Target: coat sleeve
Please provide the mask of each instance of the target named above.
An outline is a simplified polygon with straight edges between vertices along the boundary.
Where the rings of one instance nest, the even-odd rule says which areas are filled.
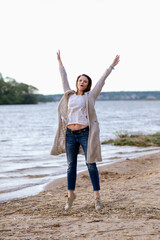
[[[71,90],[68,80],[67,74],[65,69],[64,66],[60,66],[59,68],[62,81],[62,85],[63,87],[64,93],[69,90]]]
[[[109,68],[107,69],[106,70],[102,76],[91,91],[95,99],[97,98],[101,91],[105,83],[106,78],[108,77],[112,70]]]

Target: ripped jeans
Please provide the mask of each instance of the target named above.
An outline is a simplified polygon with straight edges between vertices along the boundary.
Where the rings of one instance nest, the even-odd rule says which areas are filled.
[[[67,162],[68,166],[67,173],[67,182],[68,190],[75,190],[77,173],[77,157],[80,144],[81,145],[85,154],[85,158],[87,161],[87,150],[89,131],[89,127],[84,128],[79,130],[72,130],[67,128],[66,135],[66,146]],[[93,188],[93,191],[97,191],[100,190],[99,177],[98,169],[97,168],[96,163],[89,163],[91,164],[86,163],[89,173]]]

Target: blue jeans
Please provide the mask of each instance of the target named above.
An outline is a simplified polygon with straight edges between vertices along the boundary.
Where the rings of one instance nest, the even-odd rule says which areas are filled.
[[[68,190],[75,190],[76,181],[77,173],[77,157],[80,144],[81,145],[85,154],[85,160],[87,160],[87,150],[89,131],[89,127],[78,130],[72,130],[67,128],[66,135],[66,150],[68,167],[67,172],[67,182]],[[92,163],[88,164],[86,163],[89,173],[93,188],[94,191],[96,191],[100,190],[99,177],[98,170],[96,164],[97,163]]]

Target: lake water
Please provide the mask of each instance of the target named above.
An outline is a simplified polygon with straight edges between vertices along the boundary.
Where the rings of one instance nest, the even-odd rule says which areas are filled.
[[[0,108],[0,201],[7,201],[15,198],[19,198],[36,194],[43,190],[46,185],[53,180],[66,175],[66,171],[67,167],[65,154],[57,156],[51,156],[50,152],[57,126],[57,102],[33,105],[1,105]],[[100,135],[101,141],[116,137],[116,132],[121,132],[149,134],[160,132],[160,101],[96,101],[96,108],[97,114],[99,121],[101,130]],[[160,147],[139,148],[135,147],[121,147],[109,145],[102,145],[102,152],[103,162],[98,164],[98,166],[115,162],[127,158],[132,158],[150,153],[160,152]],[[79,155],[78,160],[78,172],[86,170],[86,167],[84,157]]]

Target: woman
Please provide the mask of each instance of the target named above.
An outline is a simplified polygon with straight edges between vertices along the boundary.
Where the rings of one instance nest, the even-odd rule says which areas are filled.
[[[85,155],[86,164],[88,169],[93,188],[95,200],[95,209],[98,210],[102,208],[102,202],[100,196],[100,187],[98,170],[96,164],[96,162],[102,161],[101,154],[101,150],[99,134],[99,126],[95,110],[95,101],[101,91],[106,79],[111,72],[118,63],[120,59],[119,55],[116,56],[113,62],[108,69],[106,69],[103,75],[92,90],[91,90],[92,81],[90,77],[85,74],[80,75],[77,79],[76,84],[77,91],[76,92],[71,89],[68,82],[67,75],[60,56],[60,51],[57,51],[57,57],[64,91],[64,95],[61,100],[58,107],[58,127],[51,152],[51,155],[57,155],[66,152],[67,156],[67,162],[68,166],[67,173],[67,177],[68,197],[65,209],[66,210],[70,209],[76,197],[75,192],[74,194],[76,184],[77,166],[77,155],[80,153]]]

